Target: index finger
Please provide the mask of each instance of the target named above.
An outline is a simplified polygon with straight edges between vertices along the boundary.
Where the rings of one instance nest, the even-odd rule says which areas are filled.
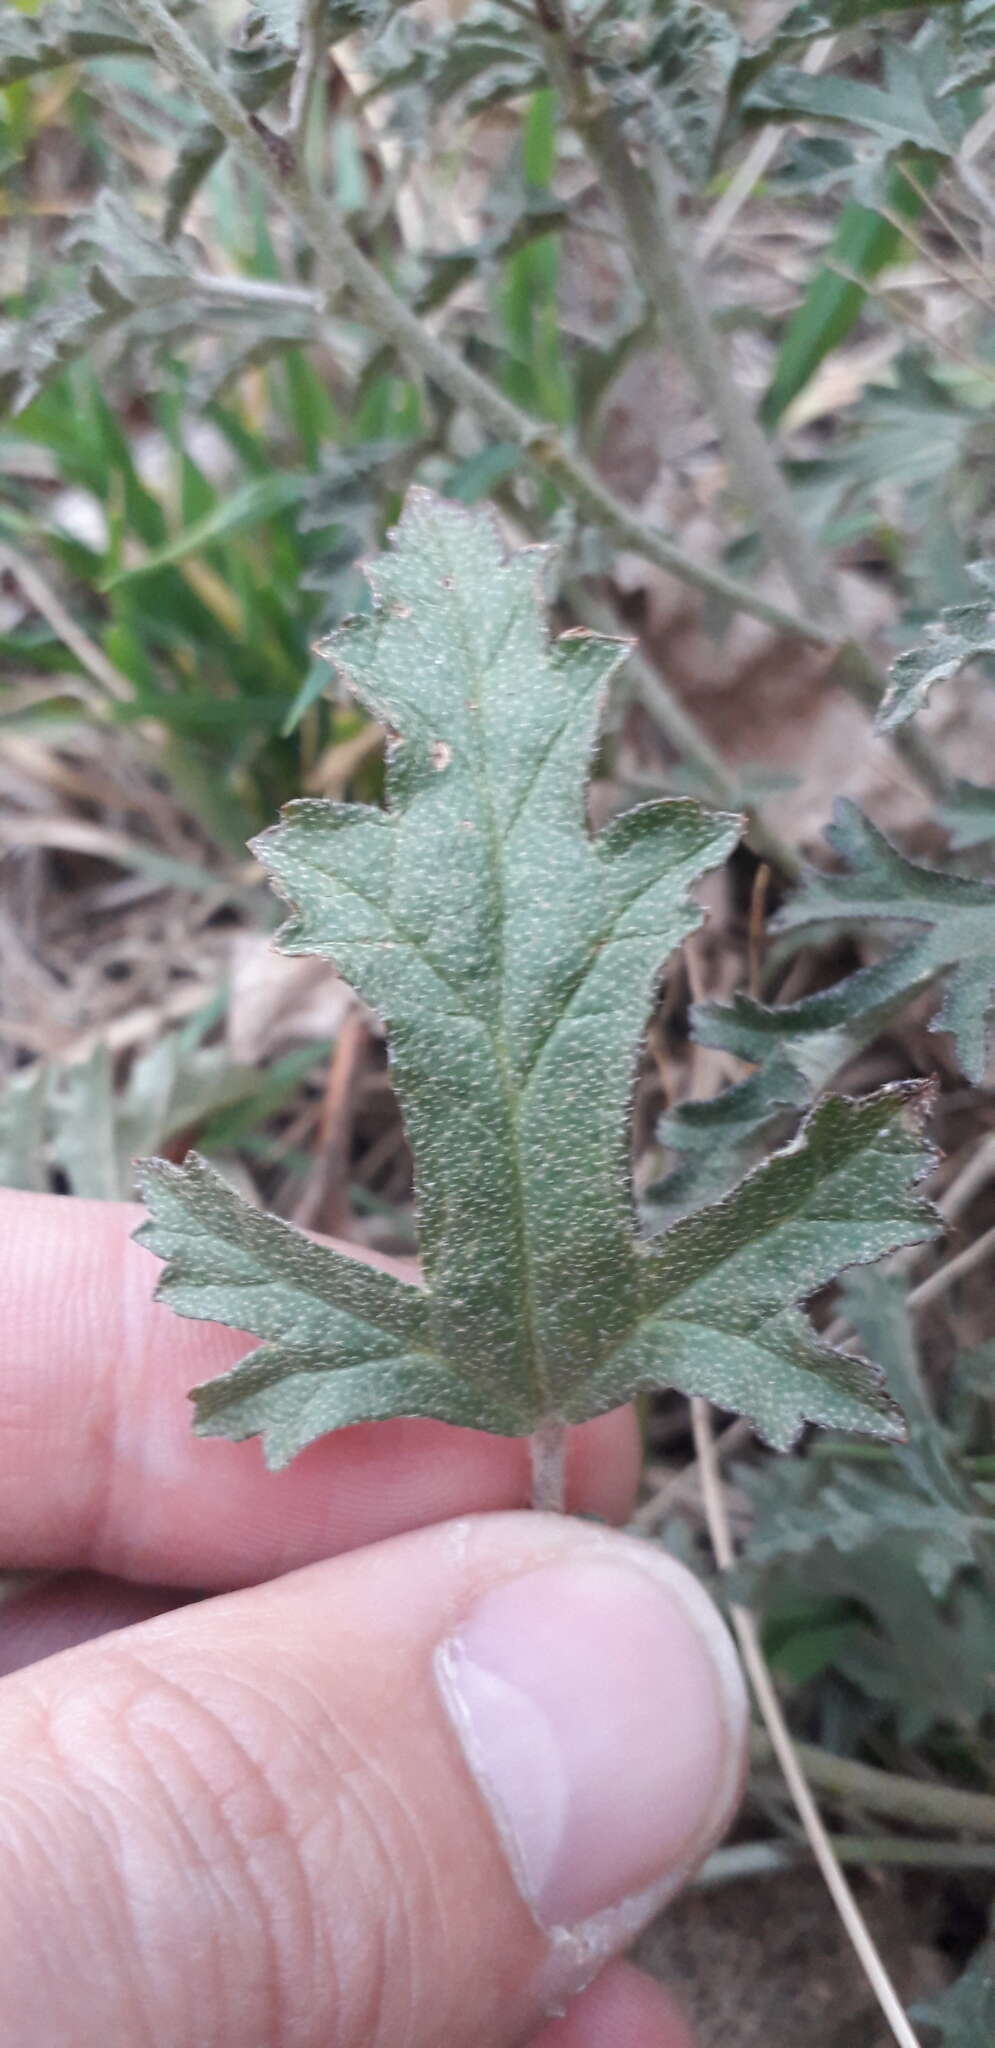
[[[194,1438],[186,1392],[193,1384],[230,1369],[252,1341],[218,1325],[183,1320],[152,1300],[159,1263],[130,1240],[142,1213],[137,1207],[10,1192],[0,1194],[0,1346],[4,1362],[0,1423],[0,1560],[9,1568],[74,1566],[162,1584],[225,1587],[253,1583],[327,1555],[465,1513],[525,1505],[529,1495],[526,1443],[412,1418],[358,1425],[320,1441],[280,1474],[265,1471],[258,1444]],[[568,1475],[570,1506],[610,1520],[623,1519],[631,1506],[639,1460],[632,1413],[619,1411],[571,1432]]]

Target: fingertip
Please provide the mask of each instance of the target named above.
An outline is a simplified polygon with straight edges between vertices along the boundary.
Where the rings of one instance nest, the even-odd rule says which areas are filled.
[[[632,1964],[622,1961],[610,1965],[571,2005],[566,2015],[551,2022],[532,2043],[532,2048],[696,2048],[690,2026],[671,1992]]]

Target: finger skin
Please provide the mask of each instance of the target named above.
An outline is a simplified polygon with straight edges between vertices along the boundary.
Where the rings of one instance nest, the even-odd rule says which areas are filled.
[[[283,1581],[202,1603],[52,1659],[0,1685],[0,1799],[6,1816],[0,1853],[0,1927],[3,1931],[5,2034],[21,2048],[107,2048],[406,2048],[512,2048],[541,2034],[549,1997],[548,1941],[517,1893],[505,1855],[432,1674],[434,1650],[495,1587],[542,1564],[625,1549],[627,1540],[562,1517],[500,1515],[421,1532],[296,1573]],[[745,1712],[731,1736],[737,1765],[745,1748]]]
[[[609,1966],[573,2004],[567,2014],[544,2029],[530,2048],[696,2048],[688,2023],[668,1991],[630,1963],[620,1962]]]
[[[130,1206],[10,1193],[0,1196],[0,1350],[3,1360],[3,1400],[0,1404],[0,1553],[7,1568],[85,1568],[130,1579],[213,1588],[251,1584],[312,1560],[471,1511],[527,1505],[529,1481],[526,1443],[412,1418],[356,1426],[321,1441],[278,1475],[266,1472],[258,1444],[193,1438],[188,1389],[229,1368],[252,1347],[252,1340],[224,1328],[179,1317],[151,1300],[161,1264],[130,1240],[143,1212]],[[571,1432],[568,1479],[571,1507],[607,1520],[624,1520],[632,1508],[640,1450],[632,1411],[622,1410]]]

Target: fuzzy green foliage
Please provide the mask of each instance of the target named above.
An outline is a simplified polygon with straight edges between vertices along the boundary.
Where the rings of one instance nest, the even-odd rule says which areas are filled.
[[[930,628],[923,643],[904,652],[893,662],[889,674],[889,687],[877,714],[877,730],[889,732],[908,720],[924,706],[935,683],[950,678],[980,656],[995,654],[995,562],[981,561],[970,565],[968,572],[983,593],[976,601],[944,608],[939,621]]]
[[[47,1184],[43,1151],[45,1107],[45,1074],[40,1062],[33,1066],[14,1073],[0,1093],[0,1185],[24,1191],[41,1192]]]
[[[848,863],[845,873],[808,869],[804,885],[778,915],[773,929],[802,933],[823,928],[847,930],[910,925],[921,928],[921,934],[890,962],[897,988],[904,978],[909,993],[937,974],[944,976],[945,993],[935,1024],[952,1032],[964,1073],[977,1082],[984,1077],[995,966],[995,891],[990,884],[953,872],[935,869],[907,859],[849,801],[839,801],[828,837],[835,852]],[[857,1006],[868,983],[857,976],[832,993],[842,1009],[850,998]]]
[[[618,645],[581,633],[547,643],[537,588],[541,557],[532,549],[506,558],[491,520],[414,491],[392,549],[373,569],[374,612],[336,635],[328,651],[362,702],[393,732],[386,811],[310,800],[294,804],[256,848],[294,912],[280,939],[285,952],[326,954],[383,1018],[416,1163],[424,1290],[366,1268],[247,1208],[201,1163],[147,1166],[143,1186],[152,1215],[141,1240],[169,1262],[159,1292],[181,1313],[228,1321],[265,1339],[263,1348],[196,1396],[200,1429],[240,1437],[261,1433],[275,1465],[327,1430],[380,1415],[422,1414],[511,1434],[594,1415],[647,1388],[668,1382],[745,1410],[773,1443],[789,1445],[806,1418],[895,1435],[901,1420],[871,1370],[819,1341],[795,1305],[840,1269],[931,1233],[930,1208],[910,1190],[923,1158],[901,1115],[909,1090],[822,1104],[802,1137],[721,1202],[648,1243],[636,1238],[626,1171],[626,1121],[635,1050],[663,959],[700,918],[687,889],[735,844],[737,823],[682,800],[645,804],[592,838],[583,821],[583,785]]]
[[[968,1967],[951,1987],[927,2003],[913,2009],[913,2018],[927,2025],[934,2039],[942,2042],[944,2048],[988,2048],[995,2032],[995,1941],[990,1940],[983,1943]]]
[[[920,1740],[931,1730],[954,1726],[968,1742],[983,1725],[990,1703],[993,1618],[988,1583],[991,1537],[985,1525],[984,1500],[969,1454],[974,1439],[975,1410],[938,1415],[900,1275],[861,1271],[845,1277],[840,1306],[870,1354],[880,1360],[908,1419],[908,1442],[880,1450],[824,1439],[804,1458],[739,1469],[735,1477],[751,1498],[754,1515],[741,1572],[746,1591],[766,1614],[768,1645],[782,1674],[797,1681],[831,1672],[846,1685],[851,1736],[890,1724],[909,1740]]]
[[[755,1066],[755,1072],[710,1099],[682,1103],[662,1117],[657,1134],[661,1143],[680,1156],[676,1167],[647,1191],[644,1204],[650,1226],[658,1227],[726,1191],[781,1138],[861,1048],[873,1040],[916,991],[929,985],[932,975],[901,949],[829,989],[775,1008],[741,992],[729,1003],[699,1003],[692,1010],[692,1031],[699,1044],[727,1051]]]
[[[206,1017],[165,1035],[134,1060],[121,1081],[108,1045],[100,1040],[85,1058],[63,1063],[39,1061],[10,1075],[0,1088],[0,1187],[45,1192],[54,1170],[71,1194],[90,1200],[128,1200],[132,1193],[135,1155],[164,1145],[184,1133],[196,1132],[199,1143],[212,1152],[253,1131],[292,1095],[327,1047],[315,1044],[291,1052],[265,1069],[234,1063],[224,1044],[205,1046],[199,1043]]]

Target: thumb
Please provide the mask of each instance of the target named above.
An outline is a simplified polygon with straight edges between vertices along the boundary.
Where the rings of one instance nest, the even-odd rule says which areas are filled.
[[[21,1672],[0,1685],[5,1835],[0,1857],[0,1924],[6,1928],[5,2003],[22,2048],[72,2040],[75,2048],[190,2048],[438,2048],[500,2048],[530,2038],[681,1882],[729,1819],[744,1766],[746,1702],[728,1637],[705,1593],[678,1564],[626,1538],[566,1519],[517,1514],[442,1525],[136,1627]]]

